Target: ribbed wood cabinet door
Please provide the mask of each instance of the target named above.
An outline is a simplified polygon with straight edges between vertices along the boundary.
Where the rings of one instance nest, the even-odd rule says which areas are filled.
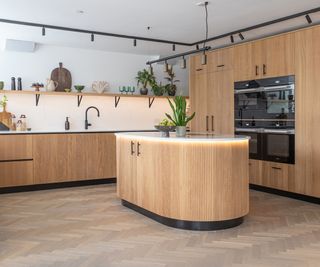
[[[295,169],[295,176],[294,183],[291,183],[291,190],[313,196],[320,197],[320,144],[319,140],[320,124],[320,71],[320,27],[314,27],[314,28],[301,31],[295,33],[296,82],[296,122]]]

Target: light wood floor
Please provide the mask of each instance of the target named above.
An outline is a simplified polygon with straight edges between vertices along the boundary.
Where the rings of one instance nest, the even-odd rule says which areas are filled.
[[[0,267],[7,267],[61,267],[161,267],[165,266],[172,267],[192,266],[203,267],[242,266],[279,266],[283,267],[310,266],[320,266],[320,206],[273,195],[251,191],[250,214],[246,219],[244,224],[237,228],[215,232],[198,232],[179,230],[166,227],[120,205],[120,201],[116,198],[115,185],[96,186],[12,194],[0,195]]]

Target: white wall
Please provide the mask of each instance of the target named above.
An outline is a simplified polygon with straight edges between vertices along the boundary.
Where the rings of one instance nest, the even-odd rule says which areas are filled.
[[[63,62],[64,66],[70,70],[73,80],[73,84],[81,84],[86,85],[86,91],[90,91],[92,82],[96,80],[107,80],[111,86],[110,92],[118,92],[118,86],[136,86],[135,78],[137,71],[146,67],[145,62],[155,57],[117,53],[66,47],[59,47],[44,45],[40,45],[34,53],[26,53],[0,50],[0,80],[5,81],[5,89],[10,89],[10,83],[11,77],[22,77],[23,89],[30,90],[30,85],[34,82],[45,82],[54,68],[58,66],[58,62]],[[164,112],[170,111],[166,99],[156,99],[150,110],[148,106],[148,98],[122,98],[117,108],[114,107],[114,97],[84,97],[80,107],[77,107],[77,98],[72,96],[41,96],[39,106],[35,107],[35,97],[31,95],[8,95],[8,111],[18,115],[25,114],[28,119],[28,126],[35,130],[64,129],[65,116],[69,116],[72,124],[72,129],[83,129],[85,108],[91,105],[97,106],[101,112],[101,117],[97,118],[94,111],[90,112],[89,120],[93,123],[92,129],[117,129],[121,130],[152,129],[154,124],[164,117]],[[178,84],[179,94],[188,95],[188,71],[175,66],[177,77],[182,82]],[[156,77],[161,81],[164,75],[162,66],[155,66]]]

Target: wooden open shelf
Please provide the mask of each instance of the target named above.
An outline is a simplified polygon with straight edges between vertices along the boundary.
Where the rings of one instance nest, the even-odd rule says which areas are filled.
[[[150,109],[156,97],[157,98],[173,98],[170,96],[161,96],[149,95],[127,94],[103,93],[93,93],[85,92],[81,93],[75,92],[52,92],[42,91],[20,90],[0,90],[0,94],[5,94],[26,95],[35,95],[36,99],[36,106],[38,106],[40,98],[41,95],[58,96],[62,95],[65,96],[76,96],[77,98],[78,108],[80,105],[83,97],[85,96],[106,97],[114,97],[115,99],[115,107],[117,107],[119,103],[121,97],[142,98],[148,98],[149,102],[149,107]]]

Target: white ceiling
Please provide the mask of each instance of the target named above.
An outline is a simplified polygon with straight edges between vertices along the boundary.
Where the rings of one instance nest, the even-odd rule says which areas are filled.
[[[165,39],[189,43],[204,39],[204,8],[194,5],[200,0],[70,0],[0,0],[0,18],[7,19],[25,21],[69,27],[154,38]],[[320,6],[320,0],[211,0],[208,7],[209,15],[209,36],[219,35],[228,32],[310,9]],[[41,29],[37,28],[0,23],[1,38],[8,38],[35,41],[41,43],[79,47],[131,53],[157,55],[171,53],[171,45],[150,43],[138,41],[138,46],[134,48],[131,40],[117,39],[96,35],[94,44],[90,40],[90,36],[86,34],[65,32],[48,29],[45,37],[41,37]],[[243,34],[249,39],[306,25],[304,17],[299,19]],[[311,15],[316,23],[320,22],[320,13]],[[212,44],[218,46],[225,44],[230,39],[226,39]],[[191,49],[189,47],[178,47],[176,53]],[[83,10],[84,14],[79,14],[77,10]],[[151,30],[147,31],[147,26],[151,26]]]

